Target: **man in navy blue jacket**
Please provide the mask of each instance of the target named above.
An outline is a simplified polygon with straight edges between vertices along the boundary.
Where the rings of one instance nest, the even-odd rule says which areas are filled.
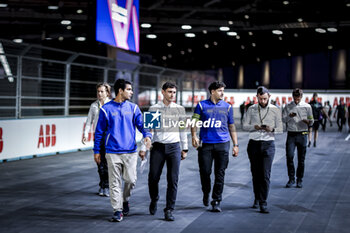
[[[123,220],[123,216],[129,214],[129,200],[131,192],[135,185],[137,177],[137,147],[135,138],[136,134],[136,127],[143,135],[147,149],[151,147],[151,133],[145,130],[143,124],[142,113],[137,105],[128,101],[131,99],[133,93],[131,83],[123,79],[117,79],[114,85],[114,89],[116,94],[116,98],[101,107],[98,121],[95,133],[94,152],[94,159],[98,165],[101,159],[100,152],[100,144],[105,143],[106,157],[108,165],[110,194],[111,204],[114,210],[112,221],[119,222]],[[122,178],[124,181],[124,190],[122,190]],[[102,139],[105,134],[105,142]]]

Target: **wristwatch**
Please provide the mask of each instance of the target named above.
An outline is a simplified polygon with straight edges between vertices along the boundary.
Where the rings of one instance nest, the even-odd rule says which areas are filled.
[[[239,147],[239,145],[237,144],[233,144],[233,147]]]

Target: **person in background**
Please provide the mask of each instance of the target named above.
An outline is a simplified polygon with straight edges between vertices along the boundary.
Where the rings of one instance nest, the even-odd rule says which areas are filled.
[[[231,105],[223,101],[224,95],[224,89],[226,86],[223,82],[215,81],[209,85],[210,98],[199,102],[195,109],[192,119],[203,122],[216,121],[215,125],[211,124],[207,127],[203,125],[200,130],[200,138],[199,140],[196,133],[197,129],[195,124],[191,129],[192,139],[192,146],[198,149],[198,159],[200,174],[203,196],[203,202],[204,206],[209,206],[209,196],[211,189],[211,179],[212,165],[214,161],[214,170],[215,178],[212,195],[212,212],[221,212],[220,203],[222,200],[222,195],[224,184],[225,171],[228,165],[229,160],[230,138],[233,140],[233,149],[232,154],[234,157],[238,156],[239,149],[238,146],[236,129],[234,122],[233,109]]]
[[[240,106],[241,120],[240,118],[241,122],[240,120],[241,123],[241,127],[242,126],[243,120],[244,115],[246,111],[245,106],[245,101],[243,101],[243,102]]]
[[[315,93],[313,95],[312,101],[309,103],[312,109],[314,121],[312,127],[309,127],[308,142],[308,147],[310,147],[311,146],[312,134],[314,131],[314,141],[313,146],[316,147],[316,145],[318,137],[318,133],[319,127],[322,122],[322,121],[324,118],[328,118],[328,116],[327,112],[325,112],[321,103],[317,100],[318,95],[319,94]]]
[[[159,181],[165,162],[167,167],[167,183],[166,206],[164,209],[164,216],[166,221],[174,221],[175,219],[173,213],[175,206],[180,167],[180,161],[186,158],[188,150],[188,142],[186,128],[182,128],[178,125],[177,127],[173,127],[170,129],[153,129],[153,145],[150,154],[150,166],[148,178],[149,193],[151,200],[149,207],[149,211],[152,216],[157,212],[157,204],[159,197]],[[175,84],[170,82],[163,83],[162,90],[163,100],[154,105],[149,108],[149,112],[159,112],[161,115],[162,122],[175,122],[186,121],[186,112],[184,107],[175,103],[177,88]],[[147,153],[143,144],[140,151],[143,156]]]
[[[312,109],[310,105],[302,101],[303,93],[301,89],[297,88],[292,91],[293,101],[287,104],[283,110],[282,117],[282,121],[287,124],[287,130],[286,153],[286,157],[288,172],[289,180],[287,184],[286,183],[286,188],[291,188],[295,182],[294,152],[297,147],[298,161],[298,165],[296,174],[297,178],[297,183],[296,188],[303,188],[303,181],[305,165],[304,163],[306,154],[308,129],[314,122],[313,118]]]
[[[84,146],[88,138],[88,134],[93,126],[93,132],[95,132],[96,126],[98,121],[100,109],[104,104],[110,101],[111,89],[110,85],[106,83],[100,83],[96,85],[97,93],[97,100],[92,103],[90,107],[85,126],[83,134],[82,142]],[[97,163],[99,177],[100,179],[99,186],[98,195],[108,197],[109,195],[108,173],[108,169],[107,162],[105,156],[105,147],[103,142],[100,149],[101,161],[98,165]]]
[[[332,109],[330,105],[330,102],[329,101],[325,101],[324,104],[323,111],[328,114],[326,115],[329,117],[323,117],[322,122],[322,130],[324,131],[326,130],[327,120],[329,121],[330,125],[330,127],[332,127],[332,123],[330,118]]]
[[[338,131],[342,133],[343,125],[345,125],[346,119],[346,107],[342,98],[340,101],[340,103],[336,108],[334,113],[334,117],[337,118]]]
[[[142,133],[147,150],[151,145],[151,140],[152,134],[144,129],[142,113],[136,104],[129,102],[133,94],[131,82],[121,79],[117,79],[114,85],[114,89],[116,94],[116,98],[101,107],[98,121],[95,133],[94,152],[95,161],[99,164],[101,161],[101,144],[105,144],[109,176],[110,198],[111,204],[114,211],[111,221],[121,222],[123,217],[129,214],[129,200],[137,179],[137,171],[136,169],[138,152],[137,154],[136,135],[136,128]],[[124,189],[121,187],[124,180]],[[106,135],[105,142],[102,138]],[[139,156],[143,159],[142,155]]]
[[[269,213],[267,206],[267,199],[269,191],[271,169],[275,151],[275,133],[283,133],[283,127],[281,117],[281,112],[279,108],[273,104],[269,104],[270,94],[267,88],[262,86],[257,88],[257,95],[258,103],[251,106],[245,115],[243,123],[243,129],[250,132],[249,135],[249,141],[247,149],[248,155],[250,161],[253,184],[253,188],[255,199],[252,208],[258,208],[259,204],[261,213]]]

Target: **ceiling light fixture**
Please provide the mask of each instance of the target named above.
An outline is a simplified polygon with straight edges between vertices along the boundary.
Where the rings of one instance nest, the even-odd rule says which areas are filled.
[[[327,31],[332,32],[337,32],[338,31],[337,28],[327,28]]]
[[[204,45],[205,48],[209,48],[209,45],[207,44]]]
[[[17,39],[13,39],[13,42],[18,43],[22,43],[23,41],[23,39],[15,38]]]
[[[180,51],[181,55],[184,55],[186,53],[182,50]]]
[[[67,25],[67,30],[71,30],[72,28],[73,27],[69,25],[68,27]]]
[[[230,36],[237,36],[237,32],[227,32],[227,35]]]
[[[315,31],[319,33],[326,33],[326,30],[321,28],[316,28]]]
[[[142,23],[141,26],[143,28],[151,28],[151,24],[147,23]]]
[[[71,21],[69,20],[62,20],[61,23],[63,25],[70,25],[71,23]]]
[[[82,42],[86,40],[86,37],[76,37],[75,40],[78,41]]]
[[[350,3],[347,3],[346,6],[349,7],[350,7]]]
[[[253,32],[249,31],[248,33],[251,37],[253,34]]]
[[[246,19],[249,19],[250,18],[249,15],[244,15],[245,20]]]
[[[214,46],[217,46],[218,44],[215,40],[213,43]]]
[[[328,47],[329,50],[333,49],[333,47],[334,46],[330,45]]]
[[[280,36],[277,38],[280,40],[284,39]]]
[[[188,52],[191,53],[192,51],[192,49],[190,48],[188,48]]]
[[[237,34],[236,39],[240,39],[240,36],[238,35]]]
[[[184,30],[188,30],[192,29],[192,26],[188,25],[183,25],[180,27]]]
[[[193,33],[185,33],[185,36],[191,38],[195,37],[195,34]]]
[[[276,35],[281,35],[284,33],[280,30],[273,30],[272,33]]]
[[[169,41],[167,44],[168,47],[171,47],[172,45]]]
[[[218,29],[221,31],[228,31],[231,29],[229,27],[223,26]]]
[[[303,22],[303,19],[302,18],[298,18],[297,21],[299,22]]]
[[[77,12],[79,14],[83,13],[83,10],[82,9],[78,9]]]
[[[166,56],[162,56],[162,59],[165,60],[168,58]]]
[[[245,48],[245,46],[243,45],[241,45],[241,49],[244,50]]]
[[[203,34],[207,34],[207,30],[203,30],[203,32],[202,30]]]
[[[288,51],[287,56],[289,56],[290,58],[291,54],[290,51],[289,53]]]
[[[154,34],[148,34],[147,33],[146,38],[152,39],[156,39],[158,37]]]
[[[289,1],[283,1],[284,6],[285,5],[288,5],[289,3]]]
[[[252,45],[252,47],[256,47],[256,43],[253,42]]]
[[[58,10],[59,8],[59,7],[54,5],[50,5],[49,7],[48,5],[48,9],[53,10]]]
[[[233,24],[233,21],[228,21],[228,24],[231,25]]]
[[[61,36],[57,39],[60,41],[63,41],[64,39],[65,38]]]
[[[298,34],[296,33],[292,34],[295,36],[293,37],[298,37]]]

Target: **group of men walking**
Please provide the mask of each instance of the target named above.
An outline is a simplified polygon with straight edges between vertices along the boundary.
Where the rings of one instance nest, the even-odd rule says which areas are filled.
[[[139,108],[136,104],[129,102],[132,96],[132,83],[119,78],[114,85],[116,98],[100,106],[99,115],[95,132],[94,151],[94,157],[97,164],[101,164],[101,154],[106,153],[105,157],[108,165],[108,174],[110,193],[110,198],[113,209],[112,221],[120,222],[129,212],[129,199],[137,178],[137,148],[135,139],[136,128],[143,134],[144,142],[138,154],[144,160],[146,156],[146,151],[150,150],[150,165],[148,177],[149,194],[150,198],[149,213],[153,216],[157,211],[159,196],[159,189],[158,185],[165,163],[167,167],[167,181],[166,204],[164,211],[165,221],[175,221],[173,213],[175,206],[181,161],[187,157],[188,147],[187,133],[188,129],[186,122],[190,124],[193,147],[198,150],[198,160],[204,207],[211,205],[211,212],[221,212],[221,204],[224,185],[225,171],[228,165],[230,152],[234,157],[238,156],[239,148],[232,106],[223,100],[225,83],[216,81],[209,85],[210,98],[199,102],[196,107],[192,119],[187,119],[184,107],[175,103],[177,88],[174,83],[166,82],[162,87],[163,100],[149,108],[149,112],[153,113],[153,120],[161,118],[163,122],[174,122],[170,128],[159,128],[149,129],[145,127],[142,114]],[[293,161],[295,146],[298,150],[297,187],[301,188],[303,179],[308,127],[313,124],[312,107],[301,100],[303,94],[301,89],[293,90],[293,101],[284,108],[282,116],[280,109],[270,103],[270,93],[268,89],[260,86],[257,90],[258,103],[248,108],[243,120],[243,129],[249,132],[249,141],[247,151],[251,166],[254,196],[253,208],[260,208],[260,213],[269,213],[267,206],[267,201],[269,190],[271,168],[275,152],[275,134],[283,132],[282,121],[287,124],[288,133],[286,147],[288,172],[289,180],[286,187],[292,187],[295,182],[295,171]],[[215,177],[212,189],[211,175],[213,164]],[[197,128],[201,129],[197,137]],[[231,139],[233,144],[232,150],[230,144]]]

